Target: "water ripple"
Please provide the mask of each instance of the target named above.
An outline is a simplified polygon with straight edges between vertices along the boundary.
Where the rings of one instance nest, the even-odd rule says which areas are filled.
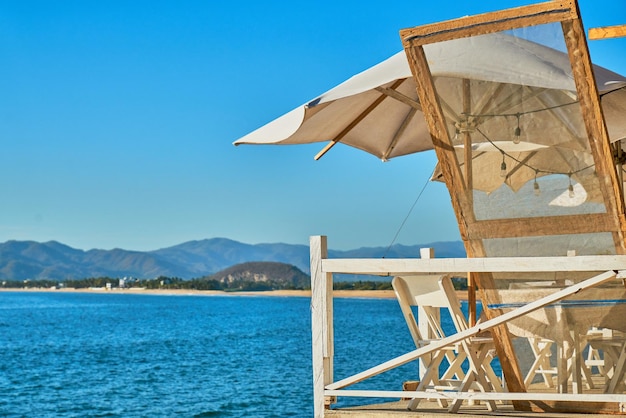
[[[312,393],[310,303],[308,298],[163,296],[93,294],[0,292],[0,324],[3,336],[0,345],[3,360],[0,365],[0,416],[13,417],[174,417],[312,417]],[[412,343],[395,301],[336,299],[335,304],[336,374],[338,378],[409,350]],[[415,364],[381,379],[383,383],[401,385],[402,379],[414,378]],[[379,329],[389,330],[383,336]]]

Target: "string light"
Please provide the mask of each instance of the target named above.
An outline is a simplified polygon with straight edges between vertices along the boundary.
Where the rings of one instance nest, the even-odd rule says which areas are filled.
[[[539,196],[541,193],[539,185],[537,181],[537,178],[538,170],[535,170],[535,175],[533,187],[535,196]]]
[[[550,170],[539,169],[530,165],[525,161],[521,161],[503,150],[495,143],[480,129],[476,127],[475,131],[481,135],[497,150],[501,152],[502,156],[502,162],[500,166],[500,177],[505,178],[507,177],[507,166],[505,160],[506,156],[521,166],[524,166],[534,171],[535,175],[533,189],[535,195],[540,195],[541,191],[537,179],[540,174],[545,175],[568,175],[569,180],[568,193],[571,198],[575,197],[575,193],[572,181],[572,176],[574,175],[593,168],[595,174],[595,168],[594,164],[583,167],[577,170],[568,172],[568,173]]]
[[[519,144],[521,140],[520,135],[521,137],[520,118],[521,114],[519,112],[517,115],[516,113],[517,122],[517,126],[514,131],[514,135],[513,142],[515,144]]]
[[[533,186],[534,195],[540,196],[541,192],[540,187],[537,181],[538,174],[547,175],[568,175],[569,182],[568,187],[568,194],[570,198],[575,198],[575,193],[572,181],[572,176],[593,167],[595,172],[594,164],[567,173],[550,170],[545,170],[533,167],[525,161],[521,161],[513,156],[507,153],[499,147],[474,123],[470,132],[478,132],[497,150],[501,152],[502,156],[502,161],[500,167],[500,177],[507,178],[507,167],[505,157],[509,158],[521,166],[524,166],[535,171],[535,176]],[[531,110],[523,112],[503,114],[475,114],[463,113],[464,117],[476,120],[487,117],[516,117],[517,121],[512,141],[515,145],[521,143],[521,117],[532,114],[570,106],[580,102],[577,100],[574,101],[544,108]],[[461,126],[457,121],[455,133],[455,140],[458,139],[458,134],[464,131]]]
[[[471,120],[479,120],[488,117],[502,117],[507,118],[512,117],[516,117],[517,121],[517,125],[514,130],[513,143],[518,144],[521,142],[521,130],[520,117],[530,115],[537,113],[543,112],[566,107],[578,104],[578,100],[573,101],[543,108],[533,109],[522,112],[514,113],[491,114],[489,113],[482,114],[462,113],[465,118],[466,123],[471,117]],[[478,130],[475,125],[473,130]],[[459,127],[459,123],[456,124],[458,130]]]

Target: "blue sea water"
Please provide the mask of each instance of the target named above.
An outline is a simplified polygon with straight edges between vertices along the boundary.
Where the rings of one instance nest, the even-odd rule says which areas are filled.
[[[233,296],[179,296],[116,294],[0,292],[0,417],[309,417],[313,415],[310,299],[305,297]],[[395,300],[336,298],[334,303],[335,317],[335,380],[341,379],[411,350],[414,346]],[[411,363],[357,385],[353,388],[401,389],[402,381],[416,379],[417,363]],[[340,406],[368,402],[362,399],[339,398]]]

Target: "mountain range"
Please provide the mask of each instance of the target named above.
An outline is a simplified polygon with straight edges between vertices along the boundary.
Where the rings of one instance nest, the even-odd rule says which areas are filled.
[[[309,246],[303,245],[276,243],[272,244],[247,244],[224,238],[213,238],[187,242],[174,246],[146,252],[117,249],[108,250],[94,249],[86,251],[73,248],[55,241],[41,243],[33,241],[8,241],[0,244],[0,279],[9,280],[33,280],[52,279],[56,280],[77,279],[93,277],[122,277],[155,278],[161,276],[189,279],[206,276],[241,263],[257,261],[272,261],[294,265],[304,272],[309,273]],[[329,249],[329,258],[414,258],[419,256],[419,249],[425,247],[433,247],[437,257],[465,257],[465,252],[462,242],[458,241],[430,243],[410,246],[397,244],[390,247],[363,247],[358,249],[343,251]]]

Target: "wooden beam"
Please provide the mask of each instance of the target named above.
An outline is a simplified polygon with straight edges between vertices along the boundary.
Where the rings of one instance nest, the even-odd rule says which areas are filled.
[[[384,276],[409,275],[417,273],[463,273],[469,272],[482,273],[547,272],[588,272],[614,270],[626,270],[626,255],[596,255],[592,256],[534,257],[496,257],[474,258],[392,259],[364,259],[358,258],[336,259],[330,258],[321,260],[323,272],[328,273],[364,274]]]
[[[475,239],[512,238],[518,237],[595,233],[604,232],[613,232],[619,228],[619,221],[615,216],[604,213],[590,214],[520,218],[501,219],[478,221],[468,226],[468,238]],[[567,224],[567,228],[562,227]]]
[[[389,96],[386,94],[382,94],[349,124],[334,138],[313,158],[316,160],[318,160],[324,155],[335,145],[339,142],[359,123],[366,117],[384,100]],[[401,83],[402,85],[403,80],[396,80],[391,87],[391,89],[396,89]]]
[[[422,108],[419,102],[401,93],[394,89],[388,87],[384,88],[379,86],[375,88],[375,90],[403,103],[419,111],[422,111]]]
[[[476,325],[477,318],[476,293],[476,289],[475,282],[474,273],[468,272],[467,275],[468,309],[468,323],[470,327]]]
[[[382,160],[386,161],[394,149],[397,143],[408,127],[410,123],[417,113],[419,111],[415,108],[411,108],[408,113],[405,117],[400,126],[395,133],[393,137],[382,156]]]
[[[620,393],[600,394],[592,394],[586,393],[583,398],[578,394],[542,393],[480,392],[426,392],[408,391],[354,390],[328,390],[324,393],[328,395],[348,397],[365,397],[409,399],[413,398],[451,400],[461,399],[470,401],[505,400],[527,401],[534,405],[532,410],[538,412],[558,412],[560,417],[567,413],[577,413],[617,415],[623,415],[623,406],[626,402],[626,395]]]
[[[619,220],[620,226],[613,231],[614,240],[617,253],[626,254],[625,238],[626,234],[626,215],[622,187],[619,180],[613,158],[613,154],[594,76],[593,68],[584,34],[584,30],[580,18],[575,18],[561,23],[575,82],[580,105],[595,164],[597,174],[607,213]]]
[[[609,26],[603,27],[591,28],[589,29],[588,38],[590,40],[598,40],[602,39],[622,37],[626,37],[626,24],[624,25]]]
[[[581,398],[580,394],[566,393],[548,393],[544,392],[524,393],[498,392],[483,392],[479,391],[467,392],[457,392],[449,391],[443,392],[431,391],[427,392],[423,391],[393,391],[371,390],[328,390],[325,392],[336,396],[357,397],[396,398],[404,399],[409,398],[440,399],[448,400],[453,399],[476,400],[523,400],[544,402],[545,401],[556,401],[574,403],[622,403],[626,402],[626,395],[621,393],[596,394],[590,393],[586,393]],[[590,412],[593,412],[593,406],[590,406]],[[618,412],[617,408],[613,412]]]
[[[427,123],[443,175],[450,193],[453,207],[457,217],[461,214],[473,215],[473,211],[464,198],[465,190],[463,178],[457,158],[456,152],[448,134],[442,109],[436,94],[433,82],[423,49],[419,47],[407,47],[407,56],[416,84],[419,100],[422,105],[423,113]],[[462,237],[467,234],[462,221],[459,221],[460,232]]]
[[[567,413],[580,414],[590,414],[623,415],[623,406],[626,402],[626,395],[620,393],[614,394],[585,394],[583,398],[578,394],[542,393],[480,392],[423,392],[411,391],[355,390],[328,390],[324,393],[328,395],[347,397],[364,397],[409,399],[414,398],[426,399],[451,400],[461,399],[471,401],[527,401],[534,405],[532,410],[538,412],[558,412],[560,417]],[[358,414],[359,408],[355,407],[354,413]],[[363,414],[367,410],[359,410]]]
[[[413,42],[417,45],[422,45],[471,36],[515,29],[528,26],[558,22],[577,17],[577,8],[574,0],[564,0],[560,1],[552,1],[495,12],[465,17],[403,30],[400,32],[402,40],[406,42]]]

